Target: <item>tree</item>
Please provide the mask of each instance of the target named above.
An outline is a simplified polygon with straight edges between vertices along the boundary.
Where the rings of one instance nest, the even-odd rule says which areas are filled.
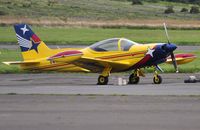
[[[6,15],[6,12],[5,11],[1,11],[0,9],[0,15]]]
[[[48,6],[53,6],[58,3],[58,0],[48,0]]]
[[[192,6],[190,10],[191,15],[192,14],[196,14],[199,13],[199,7],[195,6]]]
[[[142,1],[140,0],[132,0],[132,5],[143,5]]]
[[[166,10],[163,12],[166,14],[174,13],[174,11],[173,6],[168,6]]]
[[[186,8],[182,8],[180,12],[188,12],[188,9]]]

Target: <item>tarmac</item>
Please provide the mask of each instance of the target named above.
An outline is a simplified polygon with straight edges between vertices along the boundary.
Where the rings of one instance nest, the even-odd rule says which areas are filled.
[[[120,77],[124,79],[128,79],[128,74],[115,74],[111,75],[109,85],[102,86],[96,85],[97,74],[58,73],[57,73],[43,73],[39,74],[0,74],[0,129],[5,130],[67,130],[89,130],[93,129],[98,130],[106,129],[113,130],[135,130],[142,130],[146,129],[151,130],[169,130],[173,129],[178,130],[200,130],[200,83],[185,84],[184,79],[191,75],[199,76],[199,74],[161,74],[163,78],[163,84],[157,85],[152,84],[152,74],[147,74],[145,78],[141,78],[139,85],[125,85],[121,86],[117,84],[118,78]]]
[[[118,85],[118,81],[120,77],[128,82],[128,74],[120,75],[122,74],[115,74],[109,77],[109,85],[96,85],[96,83],[98,76],[97,74],[87,74],[65,73],[60,73],[48,74],[42,73],[40,74],[0,74],[0,94],[11,94],[9,93],[18,94],[54,94],[77,95],[167,95],[165,96],[172,95],[200,95],[200,83],[192,83],[188,84],[184,83],[184,79],[188,78],[191,75],[196,75],[197,78],[199,74],[162,74],[163,79],[163,83],[158,85],[154,84],[152,80],[153,76],[152,74],[147,74],[145,78],[141,78],[140,83],[136,85]]]
[[[86,96],[52,95],[0,95],[0,129],[3,130],[123,130],[192,130],[200,130],[200,96],[94,96]]]

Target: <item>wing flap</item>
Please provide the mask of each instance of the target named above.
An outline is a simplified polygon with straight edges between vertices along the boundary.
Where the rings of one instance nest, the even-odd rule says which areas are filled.
[[[97,58],[85,57],[81,57],[81,58],[73,62],[73,64],[74,64],[81,67],[89,70],[93,72],[98,72],[102,71],[105,67],[110,67],[113,69],[111,70],[116,70],[120,71],[121,69],[125,69],[129,67],[130,67],[130,63],[129,62],[115,61],[105,60]]]
[[[90,62],[97,62],[101,65],[105,67],[106,66],[118,66],[119,65],[128,66],[131,64],[127,62],[113,61],[100,59],[87,57],[81,57],[81,61],[82,60]]]

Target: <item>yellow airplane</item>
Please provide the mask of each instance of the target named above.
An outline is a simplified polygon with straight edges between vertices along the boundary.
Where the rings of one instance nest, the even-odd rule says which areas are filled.
[[[171,44],[168,39],[168,43],[141,44],[140,44],[124,38],[114,38],[101,41],[94,44],[88,47],[80,49],[76,48],[50,49],[31,29],[28,25],[24,24],[18,24],[14,26],[16,34],[21,50],[23,61],[3,62],[8,65],[20,65],[22,69],[28,70],[49,71],[55,71],[78,72],[86,72],[101,73],[98,79],[98,85],[106,85],[108,82],[108,78],[111,72],[121,72],[126,71],[133,70],[133,72],[129,77],[129,84],[136,84],[139,82],[140,76],[144,76],[144,74],[141,70],[141,68],[150,67],[155,67],[155,72],[153,78],[153,82],[156,84],[160,84],[162,81],[162,76],[158,75],[157,70],[163,70],[157,65],[166,62],[172,62],[177,72],[178,72],[177,64],[175,58],[173,51],[177,48],[175,44]],[[164,25],[167,37],[169,40],[165,23]],[[187,57],[180,58],[179,60],[184,61]],[[169,55],[172,58],[168,58]]]

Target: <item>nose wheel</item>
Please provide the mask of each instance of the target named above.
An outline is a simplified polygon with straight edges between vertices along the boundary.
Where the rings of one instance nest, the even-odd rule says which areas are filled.
[[[100,75],[98,79],[98,83],[96,84],[101,85],[107,85],[108,83],[108,75],[107,77]]]
[[[162,82],[162,77],[159,75],[158,75],[157,71],[155,71],[153,80],[154,84],[161,84]]]

